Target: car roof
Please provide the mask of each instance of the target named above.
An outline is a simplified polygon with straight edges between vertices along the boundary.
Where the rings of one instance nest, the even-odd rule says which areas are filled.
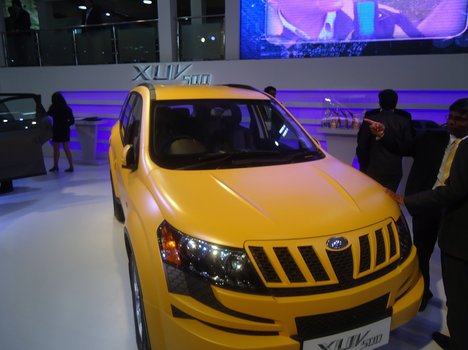
[[[180,100],[203,99],[241,99],[264,100],[268,100],[271,98],[262,92],[251,87],[239,85],[161,85],[150,85],[149,87],[154,89],[156,101],[167,100]]]

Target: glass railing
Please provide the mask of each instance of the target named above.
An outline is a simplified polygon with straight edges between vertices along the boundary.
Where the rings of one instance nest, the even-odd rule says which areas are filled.
[[[26,32],[2,33],[4,60],[0,65],[7,66],[44,66],[77,65],[114,64],[126,63],[159,62],[159,45],[158,20],[141,20],[132,22],[124,22],[91,26],[82,26],[51,30],[42,30]],[[224,60],[224,16],[207,16],[205,17],[184,17],[178,19],[178,31],[177,42],[179,61],[212,60]]]
[[[178,43],[179,61],[185,61],[216,60],[223,60],[225,57],[225,44],[224,21],[224,16],[217,16],[193,17],[182,17],[178,19]]]
[[[159,62],[159,49],[157,20],[141,20],[143,21],[127,22],[89,26],[82,26],[53,30],[44,30],[14,33],[3,33],[5,66],[39,66],[105,64],[140,62]]]

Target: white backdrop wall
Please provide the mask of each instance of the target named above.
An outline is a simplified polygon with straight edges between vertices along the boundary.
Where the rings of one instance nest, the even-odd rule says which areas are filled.
[[[158,83],[167,83],[169,79],[176,77],[171,83],[184,83],[183,77],[211,74],[211,84],[240,83],[262,88],[267,85],[274,85],[280,90],[379,90],[383,88],[392,88],[398,90],[468,90],[468,54],[455,54],[451,55],[428,55],[324,58],[280,60],[247,60],[138,64],[42,67],[22,67],[0,68],[0,92],[32,92],[41,94],[44,101],[49,101],[52,93],[59,90],[127,90],[147,79],[154,77],[155,69],[159,69],[156,79]],[[168,69],[173,69],[170,77],[167,73]]]
[[[451,55],[431,55],[301,59],[283,60],[241,60],[107,65],[44,67],[22,67],[0,68],[0,92],[34,92],[42,95],[44,107],[48,107],[53,91],[65,91],[76,117],[98,116],[107,118],[107,124],[101,126],[96,146],[96,159],[107,160],[108,137],[126,91],[143,82],[182,84],[191,81],[207,79],[212,84],[232,83],[247,84],[261,89],[268,85],[275,85],[279,91],[279,97],[310,133],[328,149],[327,137],[320,129],[323,113],[322,96],[335,95],[338,100],[353,108],[358,113],[377,106],[376,92],[385,88],[392,88],[401,93],[399,107],[412,111],[414,119],[431,119],[441,123],[445,118],[448,105],[457,98],[468,97],[468,54]],[[75,159],[84,158],[83,147],[76,130],[72,128],[71,148]],[[118,98],[101,98],[105,91],[113,92]],[[46,155],[51,155],[51,147],[46,144],[43,149]],[[353,153],[354,144],[351,140],[347,151]]]

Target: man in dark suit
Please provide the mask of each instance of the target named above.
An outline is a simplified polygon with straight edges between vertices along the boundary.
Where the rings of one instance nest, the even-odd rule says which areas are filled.
[[[443,185],[442,180],[437,178],[441,168],[445,168],[444,156],[446,148],[449,147],[453,132],[451,129],[452,124],[448,124],[447,128],[429,129],[423,132],[416,137],[415,144],[412,154],[413,162],[406,185],[405,194],[406,196],[423,191],[429,190],[439,185]],[[424,294],[420,309],[421,312],[426,308],[428,301],[432,298],[433,294],[430,290],[430,260],[437,238],[438,230],[442,213],[440,208],[432,208],[417,212],[413,212],[412,219],[412,224],[413,240],[417,250],[419,264],[424,280]]]
[[[394,113],[398,114],[410,120],[412,120],[412,117],[410,113],[404,110],[396,108],[393,109]],[[378,115],[381,111],[383,109],[379,108],[378,108],[367,111],[365,114],[365,117],[368,118],[371,116],[373,116]]]
[[[31,22],[29,13],[23,8],[20,0],[12,0],[12,8],[10,30],[16,32],[25,32],[30,31],[31,27]]]
[[[414,138],[414,131],[411,124],[411,116],[408,112],[400,110],[396,110],[398,96],[396,92],[390,89],[386,89],[379,92],[379,102],[380,108],[377,113],[375,110],[365,113],[365,120],[373,120],[385,126],[386,133],[381,137],[377,137],[371,132],[369,123],[365,122],[361,125],[357,137],[357,145],[356,152],[360,166],[360,170],[384,186],[396,192],[402,177],[402,156],[410,153],[413,146]]]
[[[276,98],[277,90],[274,86],[268,86],[264,88],[264,92],[265,92],[272,96]]]
[[[438,332],[433,333],[433,338],[443,349],[458,350],[468,350],[468,334],[467,330],[468,320],[468,199],[468,98],[458,100],[450,106],[450,112],[447,124],[452,133],[456,138],[453,161],[451,165],[448,179],[445,185],[404,197],[389,193],[401,204],[405,204],[411,214],[415,215],[425,209],[439,208],[444,210],[438,234],[438,240],[441,253],[442,274],[448,309],[447,314],[447,324],[450,334],[450,338]],[[448,151],[447,156],[452,152]]]

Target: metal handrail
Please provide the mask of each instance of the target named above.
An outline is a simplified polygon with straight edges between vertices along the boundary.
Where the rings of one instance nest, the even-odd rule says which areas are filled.
[[[155,27],[157,29],[158,19],[151,19],[147,20],[127,21],[121,22],[107,23],[92,25],[83,25],[67,26],[55,29],[35,30],[34,29],[26,32],[18,32],[12,33],[0,32],[3,39],[3,47],[4,61],[3,66],[34,66],[55,65],[47,62],[47,54],[52,55],[46,48],[50,42],[45,42],[41,34],[48,33],[69,33],[71,38],[69,42],[63,42],[65,46],[70,45],[70,50],[73,50],[73,55],[64,56],[64,63],[58,63],[61,65],[68,65],[67,61],[67,57],[69,62],[73,61],[72,65],[89,64],[108,64],[108,62],[82,63],[80,57],[81,53],[79,47],[80,35],[87,33],[97,33],[97,34],[109,31],[111,37],[104,40],[111,40],[111,52],[108,50],[104,52],[108,56],[113,56],[112,60],[114,64],[127,63],[121,56],[122,44],[119,40],[119,29],[131,26],[136,27],[132,29]],[[35,47],[34,53],[27,51],[27,63],[18,62],[20,58],[15,57],[15,50],[11,47],[18,44],[18,40],[13,40],[14,35],[21,35],[27,33],[33,36],[24,36],[25,46]],[[138,49],[148,55],[154,55],[151,57],[143,57],[155,62],[159,61],[158,39],[158,35],[156,31],[154,37],[139,38],[150,46]],[[207,19],[220,18],[224,19],[224,15],[209,15],[205,16],[184,16],[175,18],[180,26],[182,21],[197,19]],[[178,31],[176,46],[180,47],[181,40],[180,35],[180,31]],[[139,62],[138,50],[135,50],[134,62]],[[150,45],[151,39],[155,40]],[[131,44],[125,43],[127,47]],[[223,59],[221,57],[213,59]],[[149,62],[144,60],[140,62]]]

